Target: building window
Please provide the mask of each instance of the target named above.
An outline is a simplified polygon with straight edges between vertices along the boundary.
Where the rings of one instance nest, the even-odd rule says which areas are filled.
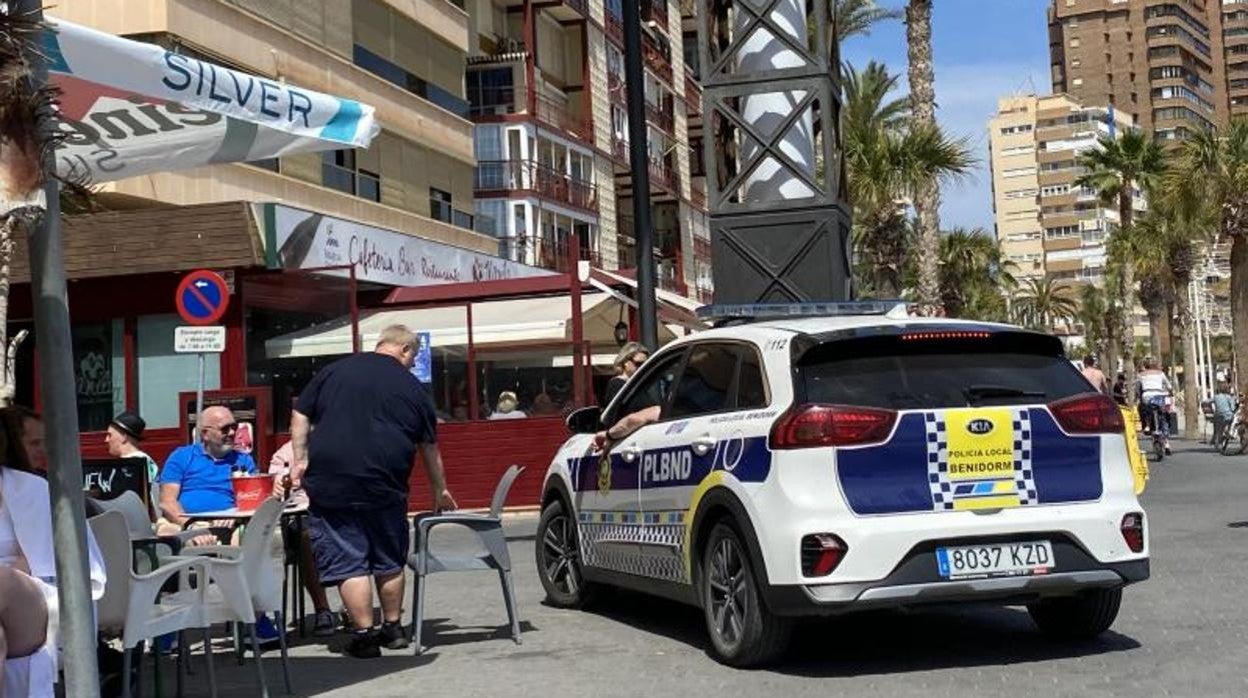
[[[334,150],[322,153],[322,185],[349,194],[373,201],[381,202],[380,175],[357,167],[356,151],[350,149]]]
[[[452,224],[453,220],[452,195],[448,192],[432,187],[430,187],[430,218]]]
[[[138,411],[146,421],[149,429],[179,427],[178,392],[196,390],[199,360],[192,354],[179,354],[174,351],[174,328],[183,323],[177,315],[141,315],[137,320],[136,342],[138,390]],[[214,354],[205,363],[205,390],[220,388],[220,362]]]
[[[442,88],[410,72],[357,44],[353,47],[353,61],[355,65],[444,109],[462,117],[467,117],[469,113],[469,102]]]
[[[515,113],[515,92],[513,71],[511,67],[472,70],[466,73],[467,92],[470,116]]]
[[[115,319],[109,322],[74,325],[71,330],[76,399],[80,432],[104,431],[115,414],[125,410],[125,367],[123,346],[124,326],[122,319]]]

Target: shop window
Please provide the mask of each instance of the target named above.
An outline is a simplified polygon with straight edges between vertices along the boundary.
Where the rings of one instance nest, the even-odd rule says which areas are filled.
[[[124,329],[123,320],[118,319],[104,323],[76,324],[71,329],[76,400],[80,431],[103,431],[115,415],[125,409],[125,368],[123,344]]]
[[[180,391],[195,391],[198,378],[198,356],[193,354],[179,354],[174,352],[174,333],[177,326],[183,323],[175,314],[140,316],[137,321],[136,341],[138,390],[138,410],[149,428],[169,428],[179,426],[178,395]],[[220,363],[218,355],[209,355],[205,363],[205,390],[220,388]]]
[[[448,223],[453,223],[452,195],[448,192],[432,187],[429,188],[430,203],[430,217],[436,220]]]

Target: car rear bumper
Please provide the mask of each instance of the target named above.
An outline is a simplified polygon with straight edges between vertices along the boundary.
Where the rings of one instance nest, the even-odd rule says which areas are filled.
[[[934,558],[927,545],[917,549],[886,579],[871,582],[832,584],[775,585],[767,587],[766,600],[773,613],[789,616],[830,615],[861,610],[904,607],[943,603],[991,603],[1003,605],[1022,605],[1047,597],[1070,596],[1089,589],[1117,588],[1148,579],[1150,572],[1149,560],[1145,558],[1121,562],[1099,563],[1068,541],[1054,541],[1058,564],[1054,571],[1041,575],[952,580],[939,578],[927,561]]]

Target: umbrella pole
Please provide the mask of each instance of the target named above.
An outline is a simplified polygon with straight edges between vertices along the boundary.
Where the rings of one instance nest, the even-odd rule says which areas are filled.
[[[82,472],[78,438],[79,433],[72,356],[72,347],[60,223],[59,181],[50,177],[44,188],[47,207],[38,227],[30,229],[28,244],[36,342],[36,354],[41,375],[40,386],[50,468],[48,478],[50,490],[64,680],[66,696],[97,698],[100,693],[88,561]],[[37,89],[47,82],[47,67],[42,56],[31,56],[33,70],[31,89]],[[35,20],[42,19],[41,0],[17,0],[15,12],[31,14]],[[42,136],[55,129],[52,114],[43,114],[38,127]],[[55,154],[48,151],[42,164],[45,172],[56,172]]]

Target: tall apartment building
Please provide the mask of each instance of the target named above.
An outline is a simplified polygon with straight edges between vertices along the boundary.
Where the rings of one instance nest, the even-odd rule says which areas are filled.
[[[1248,16],[1235,15],[1232,6],[1238,0],[1110,0],[1053,0],[1048,12],[1053,92],[1069,94],[1087,104],[1109,104],[1135,117],[1142,128],[1162,139],[1182,139],[1192,129],[1227,123],[1233,102],[1227,90],[1229,69],[1248,70]],[[1239,104],[1248,108],[1248,81],[1241,80]],[[1237,16],[1224,39],[1223,16]]]
[[[1105,237],[1120,219],[1116,207],[1103,205],[1094,191],[1074,185],[1083,170],[1076,162],[1080,154],[1097,147],[1098,138],[1112,135],[1136,126],[1131,116],[1106,106],[1087,106],[1068,95],[1035,96],[1031,95],[1000,98],[997,115],[989,121],[990,157],[997,238],[1020,279],[1046,277],[1073,283],[1101,283],[1105,265]]]
[[[563,269],[572,238],[576,238],[582,256],[607,269],[634,269],[641,254],[635,244],[626,93],[624,82],[622,8],[620,0],[565,0],[556,3],[525,0],[469,0],[471,45],[466,79],[477,161],[475,181],[477,230],[498,237],[505,257],[532,264]],[[660,285],[672,291],[708,298],[710,287],[710,259],[701,150],[701,90],[697,83],[695,1],[642,0],[645,110],[652,218]]]

